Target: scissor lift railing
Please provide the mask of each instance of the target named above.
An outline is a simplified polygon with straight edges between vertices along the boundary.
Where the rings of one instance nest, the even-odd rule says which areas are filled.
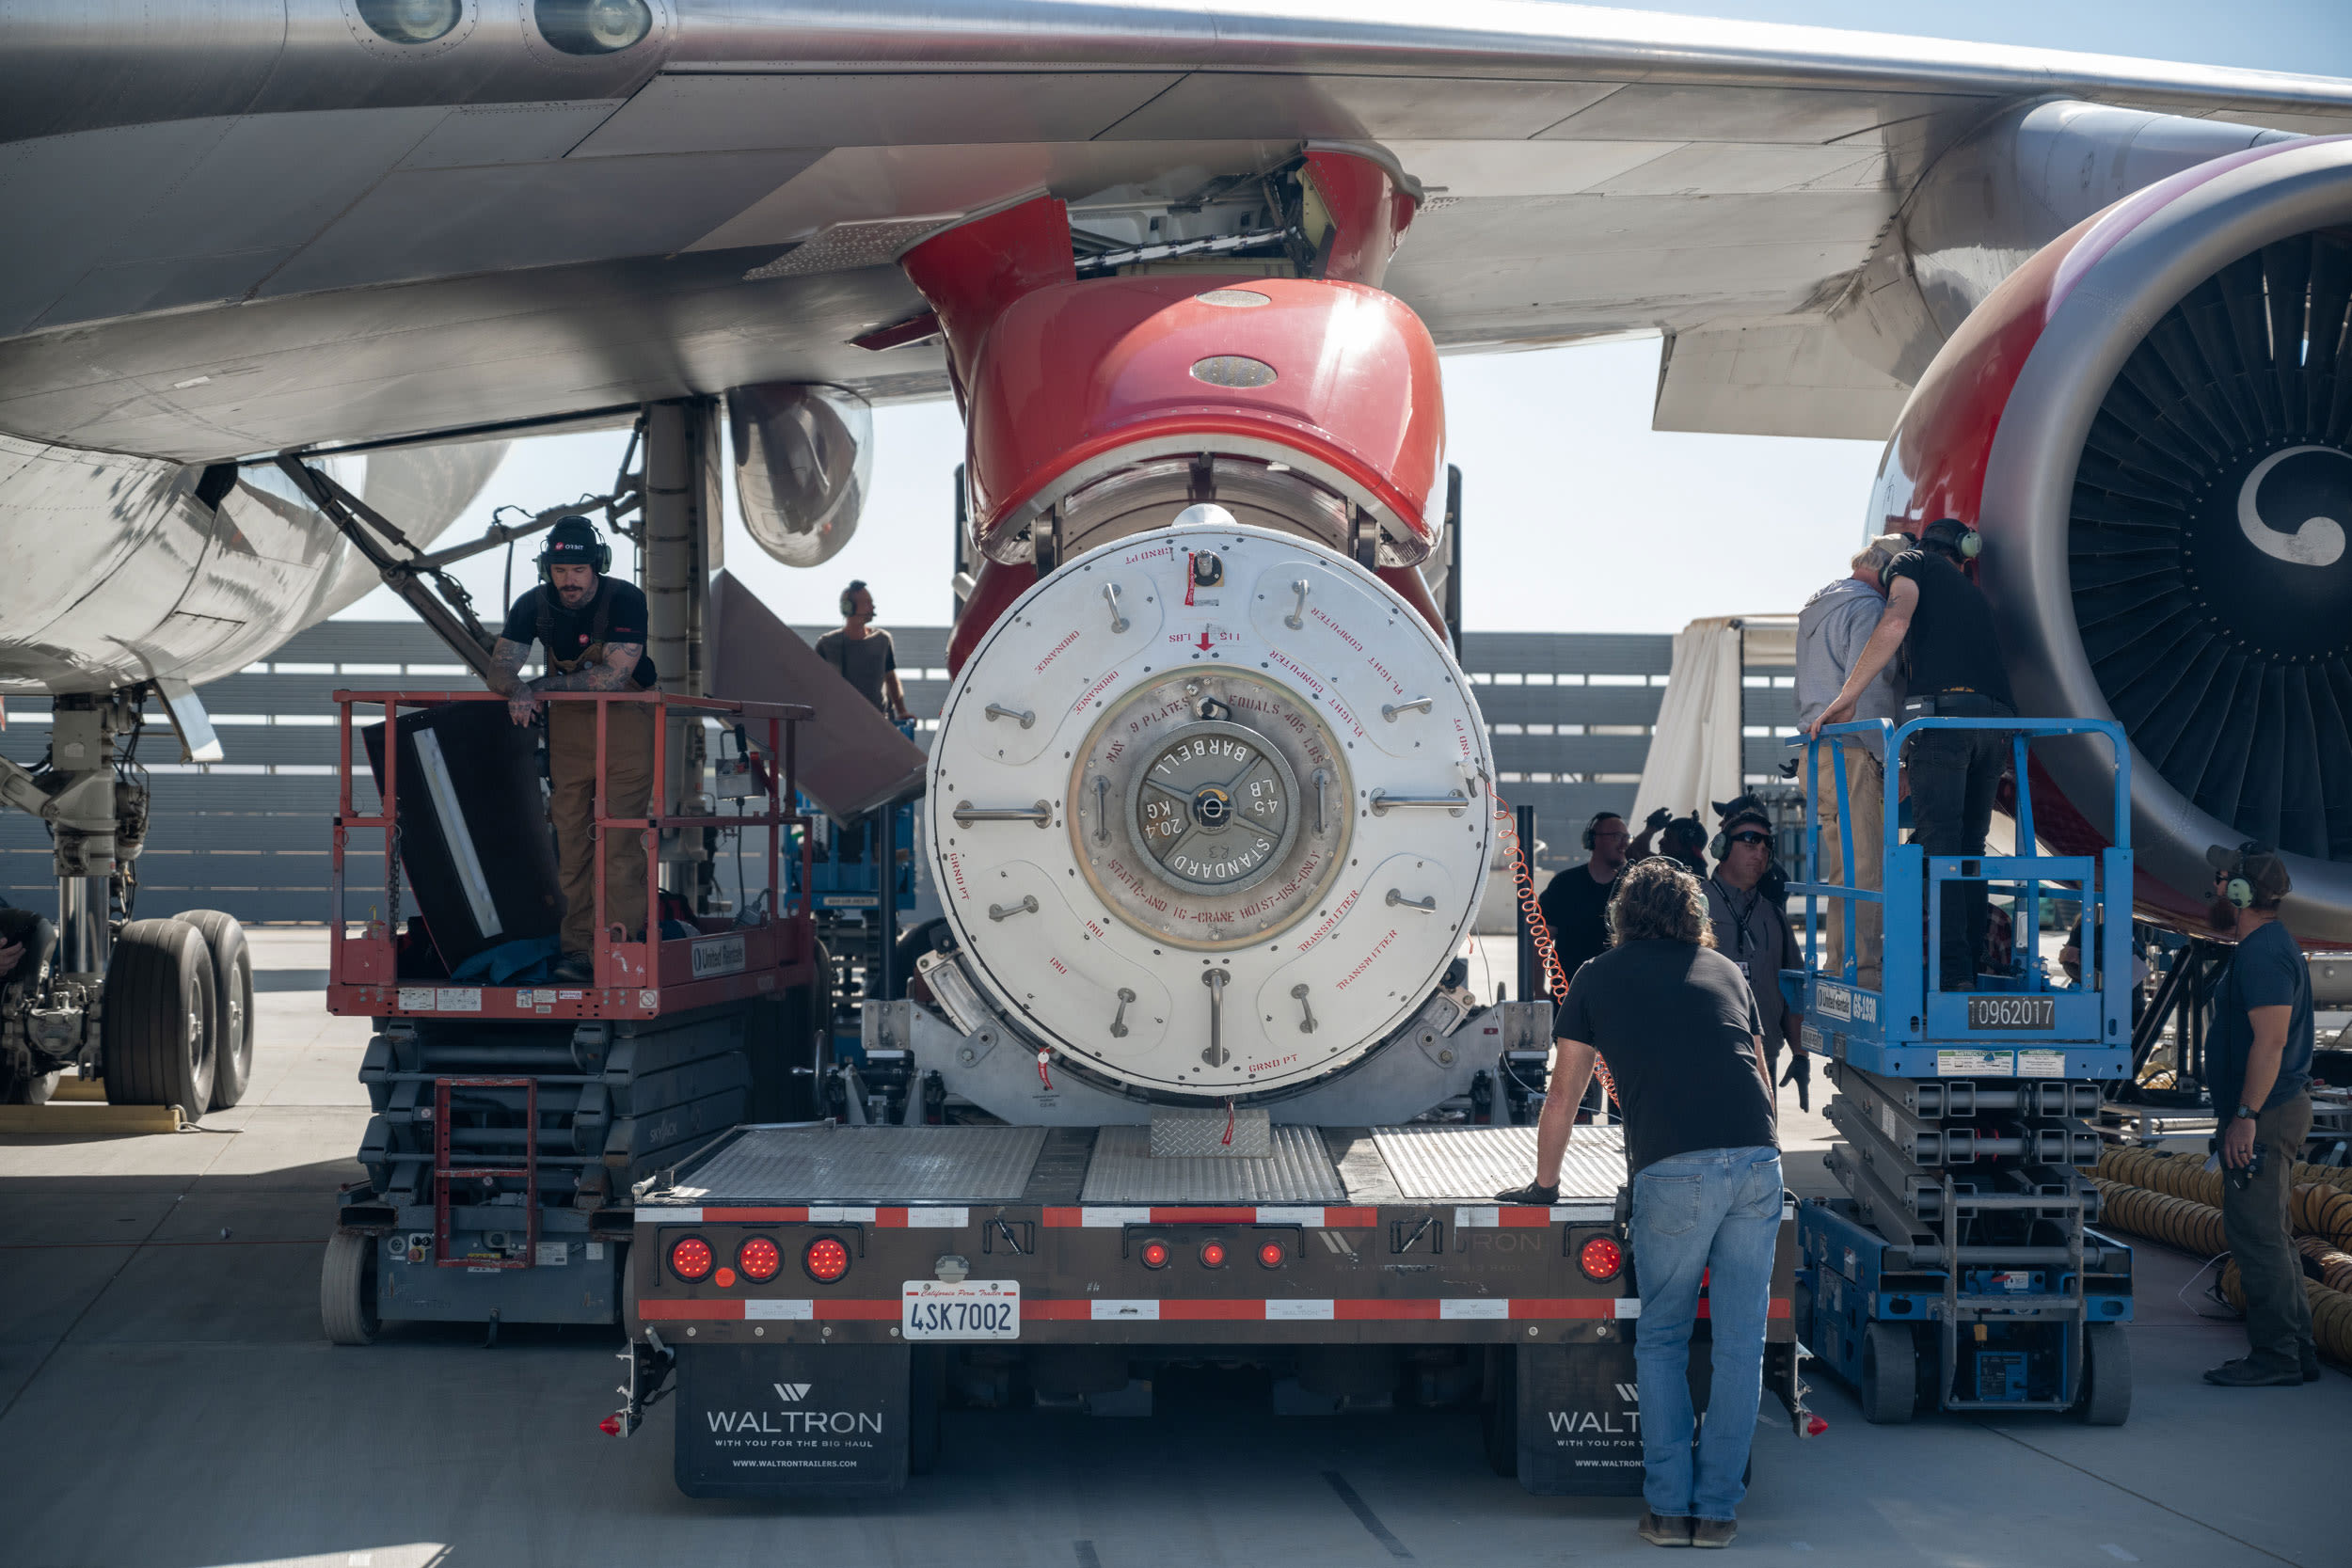
[[[2097,1197],[2077,1168],[2097,1159],[2097,1135],[2080,1117],[2097,1105],[2098,1085],[2130,1071],[2131,898],[2129,749],[2114,721],[1934,718],[1833,725],[1805,741],[1807,799],[1835,794],[1844,882],[1821,880],[1820,813],[1806,832],[1804,879],[1789,887],[1807,900],[1806,968],[1782,974],[1783,989],[1804,1015],[1807,1043],[1830,1057],[1837,1094],[1825,1110],[1843,1138],[1826,1161],[1851,1198],[1809,1201],[1800,1215],[1809,1301],[1822,1315],[1801,1327],[1818,1354],[1861,1384],[1869,1419],[1908,1419],[1912,1386],[1913,1357],[1933,1376],[1936,1407],[1979,1412],[2081,1410],[2096,1420],[2120,1420],[2128,1406],[2128,1359],[2119,1334],[2130,1316],[2129,1252],[2092,1230]],[[1999,731],[2009,736],[2016,781],[2016,854],[1938,856],[1899,839],[1900,758],[1912,738],[1935,730]],[[2034,740],[2104,736],[2115,760],[2108,847],[2090,855],[2042,855],[2035,836],[2028,758]],[[2015,898],[2007,960],[1952,991],[1939,987],[1946,888],[1971,881]],[[1868,889],[1852,879],[1855,858],[1845,740],[1873,737],[1884,758],[1882,885]],[[2086,961],[2080,986],[2055,987],[2037,951],[2042,904],[2056,893],[2082,906]],[[1881,909],[1883,942],[1879,988],[1860,984],[1856,916],[1866,904]],[[1830,898],[1843,904],[1839,952],[1824,955],[1816,916]]]
[[[404,979],[397,973],[394,938],[400,925],[401,876],[397,823],[400,783],[396,726],[401,714],[459,703],[505,702],[504,696],[484,691],[339,691],[340,780],[332,845],[329,1011],[382,1018],[448,1016],[440,992],[455,987],[465,992],[463,1011],[475,1019],[644,1018],[764,994],[804,981],[814,956],[805,889],[809,886],[810,819],[796,810],[797,723],[814,714],[806,705],[691,697],[663,692],[549,692],[541,701],[596,705],[593,980],[585,986],[505,988],[440,979]],[[665,781],[673,715],[753,728],[769,767],[765,811],[721,816],[660,813],[632,818],[607,816],[610,714],[617,703],[650,707],[655,721],[651,776]],[[750,925],[707,920],[693,938],[662,938],[656,868],[662,833],[670,830],[767,830],[768,887],[781,890],[783,855],[800,856],[799,897]],[[345,854],[354,831],[379,830],[384,834],[384,918],[369,920],[358,936],[348,931]],[[646,903],[641,911],[614,911],[607,899],[605,837],[617,831],[640,833],[647,855]],[[380,706],[387,723],[378,809],[373,816],[358,810],[354,798],[354,718],[361,705]],[[626,941],[626,930],[640,920],[644,936]]]

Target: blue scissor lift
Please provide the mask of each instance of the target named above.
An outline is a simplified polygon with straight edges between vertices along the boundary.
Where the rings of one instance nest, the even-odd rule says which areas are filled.
[[[1858,1388],[1868,1421],[1905,1422],[1918,1410],[2074,1412],[2094,1424],[2122,1424],[2130,1410],[2130,1364],[2123,1325],[2132,1319],[2131,1251],[2097,1230],[2098,1193],[2082,1173],[2101,1152],[2094,1122],[2106,1088],[2131,1071],[2129,752],[2114,721],[1928,718],[1831,725],[1806,746],[1807,799],[1836,790],[1843,867],[1854,866],[1844,751],[1840,737],[1874,735],[1886,756],[1883,889],[1821,882],[1818,815],[1807,834],[1802,893],[1809,914],[1805,970],[1782,972],[1783,990],[1804,1015],[1805,1043],[1825,1064],[1836,1091],[1825,1113],[1842,1136],[1825,1162],[1849,1196],[1809,1200],[1799,1209],[1798,1333],[1813,1354]],[[1898,840],[1900,812],[1894,761],[1915,735],[1949,729],[1998,730],[2013,738],[2018,854],[1939,857]],[[2092,856],[2035,854],[2027,750],[2038,739],[2105,736],[2115,765],[2110,847]],[[1988,896],[2015,895],[2012,945],[2003,972],[1979,974],[1966,991],[1935,989],[1947,883],[1984,881]],[[2085,914],[2083,983],[2054,985],[2038,953],[2041,904],[2059,888]],[[1861,903],[1883,907],[1883,989],[1859,985],[1852,935]],[[1815,916],[1831,897],[1844,901],[1842,952],[1824,956]]]

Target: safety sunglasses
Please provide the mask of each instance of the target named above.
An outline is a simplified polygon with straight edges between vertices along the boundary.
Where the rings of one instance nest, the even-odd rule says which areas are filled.
[[[1761,845],[1769,842],[1769,835],[1761,832],[1750,830],[1728,835],[1728,842],[1733,844],[1749,845]]]

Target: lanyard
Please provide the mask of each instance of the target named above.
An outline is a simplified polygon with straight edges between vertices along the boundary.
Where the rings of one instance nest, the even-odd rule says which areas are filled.
[[[1724,886],[1716,877],[1710,875],[1709,881],[1723,897],[1726,910],[1732,913],[1739,935],[1740,952],[1743,958],[1755,947],[1755,941],[1749,924],[1763,900],[1760,889],[1751,890],[1746,911],[1743,914],[1738,909],[1731,891]]]

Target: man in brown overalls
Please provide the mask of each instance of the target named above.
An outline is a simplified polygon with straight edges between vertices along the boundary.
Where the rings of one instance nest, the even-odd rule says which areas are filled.
[[[488,683],[507,698],[515,723],[532,723],[543,705],[548,709],[551,817],[557,834],[564,908],[557,979],[592,979],[595,927],[594,835],[597,705],[540,702],[543,692],[649,690],[655,684],[656,667],[644,655],[648,606],[640,587],[608,577],[612,551],[588,518],[570,515],[553,524],[538,559],[542,582],[515,600],[492,656],[500,677]],[[647,813],[653,786],[654,718],[651,704],[607,704],[607,817],[644,817]],[[606,923],[642,940],[646,908],[646,857],[639,831],[609,832],[605,847]],[[545,649],[548,673],[527,683],[518,674],[534,641]]]

